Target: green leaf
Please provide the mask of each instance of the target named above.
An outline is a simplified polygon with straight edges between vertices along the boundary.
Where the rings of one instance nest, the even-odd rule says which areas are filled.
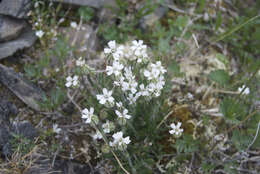
[[[246,133],[244,131],[234,130],[232,133],[232,137],[231,139],[235,146],[238,150],[242,150],[246,149],[252,140],[252,137],[251,137]]]
[[[191,153],[197,151],[199,147],[199,142],[198,140],[194,140],[192,136],[190,135],[183,135],[183,139],[177,139],[175,146],[175,149],[176,147],[178,153],[184,152],[185,153]]]
[[[173,60],[171,64],[169,65],[168,70],[172,73],[173,73],[174,76],[182,76],[183,74],[180,69],[180,67],[176,61],[177,60]]]
[[[87,22],[91,20],[93,18],[94,14],[95,13],[93,9],[89,7],[80,7],[78,11],[78,15],[85,21]]]
[[[205,4],[206,0],[200,0],[199,3],[199,13],[203,12],[204,8],[205,8]]]
[[[202,169],[204,173],[205,174],[211,174],[216,167],[216,164],[206,163],[208,162],[203,162],[202,165]]]
[[[244,103],[240,102],[235,102],[237,101],[231,98],[224,98],[220,104],[220,110],[221,112],[224,116],[225,120],[231,123],[236,124],[243,120],[247,114],[248,107],[247,109],[247,107]]]
[[[177,28],[184,29],[185,28],[189,21],[189,17],[187,16],[178,16],[175,22],[175,25],[179,27]]]
[[[230,79],[230,75],[229,77],[228,73],[223,70],[214,70],[216,71],[212,71],[209,76],[210,79],[215,82],[221,85],[224,85],[228,84],[228,83]]]
[[[26,65],[24,66],[24,70],[25,72],[27,77],[31,78],[35,78],[33,77],[37,76],[37,72],[35,67],[32,65]]]
[[[229,63],[229,60],[228,59],[225,55],[218,53],[216,55],[217,59],[224,63],[226,65],[230,64]]]
[[[216,32],[218,30],[222,23],[222,13],[219,11],[217,15],[216,26]]]

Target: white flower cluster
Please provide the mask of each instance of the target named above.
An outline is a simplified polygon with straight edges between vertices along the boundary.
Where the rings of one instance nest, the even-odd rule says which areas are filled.
[[[170,127],[173,129],[169,131],[169,133],[175,135],[176,137],[180,137],[183,131],[183,129],[181,129],[181,124],[183,123],[179,122],[178,122],[176,126],[173,122],[170,126]]]
[[[115,41],[111,41],[108,43],[108,47],[104,49],[104,53],[112,57],[112,65],[106,66],[106,72],[108,76],[114,75],[115,78],[114,85],[120,87],[127,95],[127,99],[129,100],[130,104],[134,104],[140,96],[146,97],[151,96],[156,97],[160,96],[162,90],[165,84],[164,75],[166,73],[166,69],[162,65],[160,61],[157,61],[155,64],[150,62],[150,59],[148,59],[147,46],[143,44],[142,40],[137,41],[135,40],[129,45],[117,45]],[[138,84],[137,79],[142,79],[139,81],[147,81],[146,84],[142,83]],[[137,69],[138,66],[145,67],[141,69]]]
[[[105,88],[102,89],[102,93],[97,94],[96,98],[98,102],[108,108],[113,108],[115,112],[113,112],[121,126],[125,125],[127,121],[132,118],[131,111],[124,107],[130,104],[136,104],[138,100],[142,98],[146,100],[149,100],[154,97],[159,97],[165,84],[164,74],[166,73],[166,69],[162,65],[160,61],[154,63],[148,58],[147,47],[142,40],[130,42],[132,43],[128,45],[119,45],[114,41],[110,41],[104,51],[108,58],[106,69],[106,75],[110,77],[113,81],[113,86],[112,90]],[[109,145],[120,150],[124,150],[131,141],[129,136],[124,138],[122,130],[115,133],[112,133],[115,128],[115,124],[111,121],[106,120],[104,124],[99,124],[98,117],[94,113],[94,108],[82,110],[82,119],[88,124],[97,124],[95,125],[101,128],[95,132],[92,136],[94,140],[102,139],[102,135],[108,134],[112,135],[113,141],[110,141]],[[122,91],[122,96],[121,101],[115,101],[118,99],[113,96],[114,91]],[[79,67],[83,67],[87,64],[81,58],[76,61],[76,65]],[[178,128],[171,131],[172,132],[177,135],[181,134],[181,129]],[[70,86],[74,82],[70,81]]]

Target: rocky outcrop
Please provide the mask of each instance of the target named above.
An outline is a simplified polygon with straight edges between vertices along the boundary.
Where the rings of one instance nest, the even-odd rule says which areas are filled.
[[[22,49],[31,47],[33,45],[37,38],[34,33],[32,29],[28,26],[27,26],[22,33],[17,39],[5,42],[0,43],[0,59],[2,59],[8,57],[12,55],[19,50],[23,50]]]
[[[0,83],[4,84],[9,90],[10,90],[27,105],[35,110],[39,111],[41,109],[39,105],[39,104],[42,100],[44,94],[41,89],[37,87],[33,84],[14,71],[0,64]]]
[[[38,133],[36,129],[28,122],[21,122],[11,123],[10,121],[10,117],[11,115],[15,115],[18,113],[17,109],[15,105],[5,100],[0,99],[0,151],[1,149],[0,154],[3,154],[4,156],[8,156],[12,155],[12,145],[13,135],[18,135],[31,140],[37,136],[38,136]]]
[[[20,35],[22,31],[26,26],[26,24],[24,20],[20,20],[10,17],[2,15],[0,15],[0,42],[8,41],[16,38]]]
[[[29,11],[31,7],[32,1],[30,0],[0,0],[0,59],[2,59],[8,57],[12,55],[17,51],[32,46],[36,39],[36,37],[30,26],[26,23],[24,19],[27,18],[27,14]]]
[[[0,0],[0,14],[5,15],[12,16],[16,18],[26,18],[31,6],[32,2],[32,0]]]

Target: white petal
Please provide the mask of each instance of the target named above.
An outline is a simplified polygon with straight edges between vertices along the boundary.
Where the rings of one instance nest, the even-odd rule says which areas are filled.
[[[112,50],[108,48],[105,48],[104,51],[105,54],[108,54],[112,52]]]
[[[94,109],[95,108],[91,107],[89,112],[91,113],[89,114],[93,114],[94,113]]]
[[[129,136],[125,138],[124,137],[124,142],[125,144],[129,144],[131,141],[129,137]]]

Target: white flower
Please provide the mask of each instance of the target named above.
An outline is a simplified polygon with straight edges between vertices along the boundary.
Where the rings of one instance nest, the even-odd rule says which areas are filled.
[[[245,89],[242,94],[248,95],[250,93],[250,89],[247,87],[246,89],[245,86],[246,87],[244,84],[243,86],[238,88],[239,93],[241,93],[244,88]]]
[[[105,121],[107,122],[103,124],[102,127],[104,132],[106,133],[110,133],[111,129],[110,131],[111,123],[109,121]]]
[[[156,64],[151,63],[148,68],[149,69],[145,69],[144,72],[144,76],[149,80],[157,79],[166,72],[166,69],[162,66],[160,61],[157,61]]]
[[[134,80],[135,76],[134,76],[130,67],[125,67],[124,70],[125,71],[124,75],[126,79],[130,81],[130,80]]]
[[[138,85],[138,84],[135,80],[131,80],[129,83],[129,88],[132,94],[135,94],[137,91],[137,89],[136,89]]]
[[[74,86],[74,87],[78,85],[79,81],[78,80],[78,76],[75,75],[73,78],[70,76],[69,75],[66,79],[66,83],[65,86],[68,87]]]
[[[140,90],[138,93],[140,93],[137,95],[144,96],[148,96],[149,95],[149,91],[144,87],[144,84],[142,84],[139,86]]]
[[[163,73],[167,72],[165,68],[161,65],[161,61],[157,61],[156,64],[151,64],[152,69],[156,69],[157,70],[162,74],[165,74]]]
[[[96,133],[92,135],[92,137],[94,140],[101,139],[102,139],[102,135],[100,131],[96,131]]]
[[[194,99],[193,95],[189,92],[187,94],[188,99]]]
[[[123,106],[122,102],[116,102],[116,106],[119,108],[122,108]]]
[[[37,33],[35,33],[37,37],[42,38],[42,37],[44,34],[45,33],[41,30],[37,31],[35,32]]]
[[[76,29],[78,25],[77,24],[76,22],[72,21],[70,24],[70,26],[75,29]]]
[[[137,100],[139,96],[137,95],[134,96],[134,94],[130,93],[127,98],[130,104],[134,104]]]
[[[156,69],[153,69],[150,71],[146,69],[145,71],[144,69],[144,75],[148,80],[157,79],[159,77],[160,73],[160,71]]]
[[[81,59],[83,58],[81,57],[77,60],[76,61],[76,66],[77,66],[81,67],[85,65],[85,60]]]
[[[116,61],[119,61],[121,57],[122,58],[124,55],[124,47],[125,46],[121,45],[115,49],[117,50],[111,55],[113,55],[113,59]]]
[[[113,84],[116,86],[121,86],[124,82],[125,78],[122,76],[121,76],[118,81],[114,81]]]
[[[113,64],[113,66],[107,66],[106,70],[107,72],[108,77],[109,75],[114,74],[117,76],[120,74],[121,74],[121,70],[125,67],[117,61],[114,61]]]
[[[100,104],[104,104],[108,102],[108,103],[113,104],[114,102],[114,98],[112,96],[112,91],[109,91],[105,88],[103,88],[103,95],[96,95],[97,99],[98,99]]]
[[[178,122],[176,126],[173,122],[170,126],[170,127],[173,129],[168,132],[171,134],[173,134],[178,137],[181,136],[181,135],[183,131],[184,130],[180,128],[182,123],[180,122]]]
[[[130,86],[128,82],[123,81],[121,85],[122,85],[122,90],[125,91],[129,90],[130,88]]]
[[[129,137],[130,136],[123,138],[123,132],[119,131],[121,132],[118,132],[112,135],[114,136],[112,136],[114,139],[114,141],[109,143],[111,145],[109,146],[115,147],[113,146],[118,146],[119,149],[122,150],[126,148],[127,147],[127,143],[128,145],[131,141]]]
[[[114,49],[116,48],[116,41],[114,39],[113,41],[109,41],[108,44],[109,48]]]
[[[130,119],[131,117],[132,116],[127,114],[128,112],[127,108],[126,110],[125,108],[122,113],[117,110],[115,111],[116,115],[120,118]]]
[[[113,53],[111,52],[115,51],[116,47],[116,43],[114,39],[113,41],[109,41],[108,44],[108,48],[105,48],[104,50],[105,55],[106,54]]]
[[[140,50],[148,48],[147,47],[147,46],[143,44],[143,40],[139,40],[139,41],[134,40],[133,42],[132,40],[132,45],[131,49],[134,50]]]
[[[85,122],[86,123],[91,123],[92,119],[92,118],[94,115],[94,109],[92,106],[89,110],[85,108],[82,112],[82,119],[86,119]]]
[[[54,124],[53,127],[53,132],[54,132],[58,134],[61,132],[61,128],[58,127],[58,124]]]
[[[132,41],[131,51],[132,49],[134,56],[134,57],[138,58],[137,61],[139,63],[144,62],[146,61],[148,57],[147,53],[146,49],[147,51],[147,46],[143,44],[143,41],[141,40],[137,41],[136,40]]]

